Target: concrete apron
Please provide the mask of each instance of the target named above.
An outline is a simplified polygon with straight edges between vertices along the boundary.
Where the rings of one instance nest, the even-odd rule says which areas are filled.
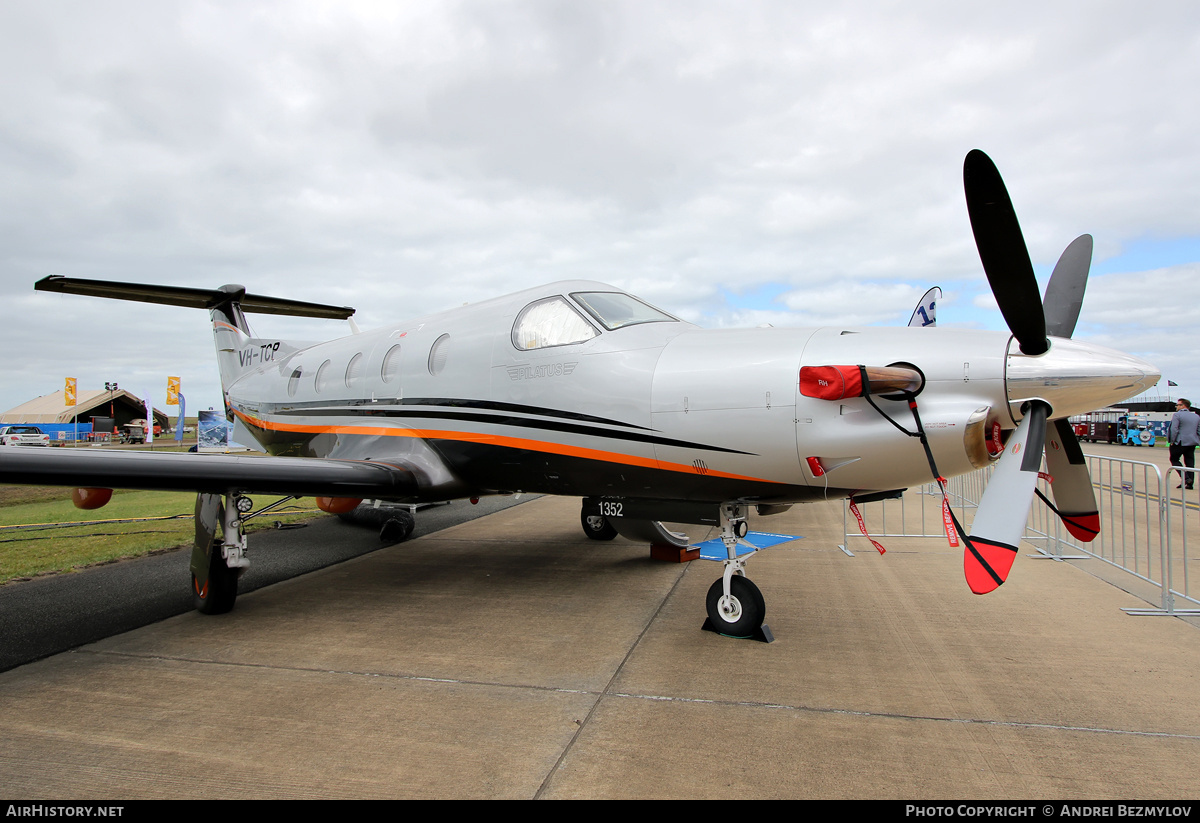
[[[963,581],[961,553],[936,540],[888,540],[884,557],[859,542],[852,558],[840,551],[841,504],[812,504],[754,523],[758,529],[805,535],[750,560],[749,575],[763,589],[775,644],[733,640],[702,631],[705,594],[721,566],[652,562],[644,545],[592,542],[581,533],[577,499],[544,498],[244,596],[227,617],[188,614],[0,674],[0,781],[9,796],[26,798],[529,797],[1176,798],[1192,796],[1200,761],[1200,631],[1178,619],[1128,617],[1119,609],[1144,602],[1068,564],[1019,558],[1007,585],[987,597],[972,596]],[[712,535],[695,527],[693,541]]]

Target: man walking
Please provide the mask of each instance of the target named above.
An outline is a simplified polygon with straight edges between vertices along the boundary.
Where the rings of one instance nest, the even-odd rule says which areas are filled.
[[[1200,415],[1191,410],[1191,402],[1181,397],[1176,404],[1177,409],[1170,423],[1168,437],[1170,445],[1170,463],[1178,469],[1181,465],[1180,458],[1187,468],[1194,468],[1196,446],[1200,444]],[[1193,489],[1195,473],[1180,471],[1181,479],[1180,489],[1186,483],[1186,489]]]

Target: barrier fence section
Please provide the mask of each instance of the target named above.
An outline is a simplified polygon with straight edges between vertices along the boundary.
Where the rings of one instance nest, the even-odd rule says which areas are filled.
[[[1133,614],[1200,614],[1200,610],[1178,608],[1177,598],[1200,606],[1200,592],[1191,590],[1188,534],[1200,527],[1200,469],[1171,469],[1164,478],[1162,470],[1153,463],[1088,455],[1087,459],[1100,517],[1100,533],[1092,543],[1081,542],[1069,534],[1058,517],[1038,499],[1032,504],[1023,539],[1045,556],[1058,560],[1092,558],[1111,564],[1161,589],[1161,608],[1126,610]],[[946,539],[940,512],[941,492],[936,484],[927,484],[896,499],[858,505],[872,537],[897,538],[914,537]],[[993,467],[947,481],[947,497],[964,529],[969,530]],[[850,555],[850,539],[865,539],[850,514],[848,504],[843,506],[844,543],[838,547]],[[1050,483],[1040,478],[1038,488],[1049,500],[1054,500]],[[1191,478],[1194,488],[1188,490],[1182,476]]]
[[[915,489],[910,489],[897,499],[856,504],[865,518],[872,537],[911,537],[944,538],[943,522],[940,512],[942,494],[937,484],[929,483]],[[987,467],[976,472],[952,478],[946,482],[946,498],[960,522],[966,527],[972,519],[993,468]],[[866,538],[853,524],[857,522],[850,514],[848,500],[843,506],[844,543],[838,547],[849,554],[849,538]],[[925,502],[936,499],[939,509],[931,512]],[[888,531],[897,527],[900,531]]]

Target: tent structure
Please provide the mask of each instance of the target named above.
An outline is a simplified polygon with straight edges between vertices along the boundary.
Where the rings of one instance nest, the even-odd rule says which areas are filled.
[[[77,403],[74,407],[65,405],[65,396],[62,390],[36,398],[0,414],[0,425],[19,424],[70,425],[77,417],[80,423],[90,422],[93,417],[111,418],[115,421],[114,425],[119,428],[132,421],[145,418],[145,408],[142,400],[126,390],[81,390],[77,390]],[[170,427],[170,417],[165,413],[154,408],[154,422],[165,430]]]

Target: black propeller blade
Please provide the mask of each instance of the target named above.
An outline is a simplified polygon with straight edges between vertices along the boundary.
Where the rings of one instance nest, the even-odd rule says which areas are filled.
[[[1007,324],[1018,342],[1022,353],[1033,356],[1042,354],[1049,349],[1040,294],[1033,269],[1014,209],[1000,174],[989,157],[980,150],[971,150],[964,161],[964,184],[969,214],[979,254],[992,291]]]
[[[1063,252],[1054,269],[1047,287],[1043,307],[1047,331],[1050,335],[1067,338],[1072,337],[1084,297],[1093,249],[1093,238],[1085,233],[1074,240]]]

